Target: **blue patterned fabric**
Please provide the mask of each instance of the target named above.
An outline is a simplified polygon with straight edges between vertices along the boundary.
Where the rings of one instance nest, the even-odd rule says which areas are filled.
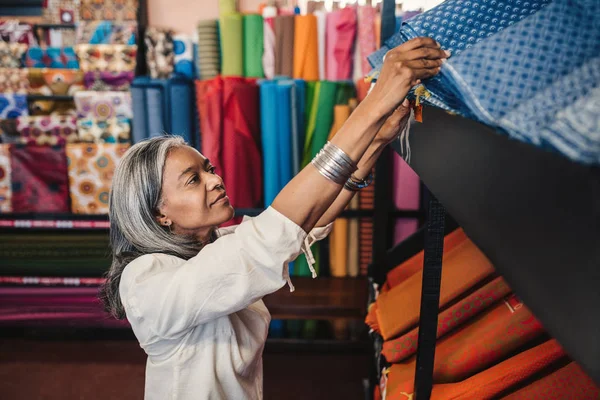
[[[28,116],[28,108],[27,99],[26,95],[16,94],[0,94],[0,119],[15,119],[21,116]]]
[[[440,74],[424,83],[429,97],[420,97],[424,102],[473,119],[494,127],[514,138],[559,152],[575,161],[591,164],[600,164],[600,50],[600,0],[504,0],[483,0],[477,1],[449,0],[428,12],[414,18],[404,24],[400,32],[390,39],[383,48],[369,58],[373,66],[379,68],[384,54],[390,49],[416,36],[429,36],[435,38],[443,47],[452,51],[453,55],[444,65]]]

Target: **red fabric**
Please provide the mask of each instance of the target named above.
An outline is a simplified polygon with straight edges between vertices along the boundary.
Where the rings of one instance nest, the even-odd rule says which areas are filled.
[[[223,81],[219,76],[213,79],[202,81],[196,81],[196,95],[197,107],[200,119],[201,135],[201,146],[203,155],[209,159],[214,167],[217,174],[223,175],[222,150],[223,92]]]
[[[11,158],[13,190],[13,213],[44,212],[66,213],[70,211],[69,202],[67,162],[64,147],[55,147],[28,145],[13,145],[11,149]]]

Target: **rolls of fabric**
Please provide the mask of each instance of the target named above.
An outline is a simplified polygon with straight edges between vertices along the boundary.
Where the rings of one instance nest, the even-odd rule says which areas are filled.
[[[89,72],[85,74],[83,79],[84,85],[87,90],[98,91],[128,91],[135,75],[133,71],[123,72],[119,73],[103,72],[95,71],[97,72]]]
[[[363,76],[368,74],[372,70],[367,57],[376,50],[376,36],[374,30],[375,26],[374,22],[376,13],[375,9],[371,6],[367,5],[358,6],[357,13],[358,28],[357,35],[358,39],[356,44],[360,51],[360,60],[362,67],[361,72]]]
[[[113,117],[108,119],[100,120],[96,118],[91,118],[81,118],[77,119],[77,134],[81,142],[90,143],[130,143],[131,135],[131,120],[127,118],[117,117]]]
[[[292,121],[293,124],[292,129],[292,171],[294,176],[300,172],[302,164],[302,160],[305,138],[306,114],[306,101],[307,91],[306,82],[303,80],[295,80],[295,84],[293,88]]]
[[[277,109],[278,133],[277,131],[279,145],[278,148],[278,155],[279,161],[278,165],[279,171],[279,191],[293,178],[292,169],[292,128],[295,123],[292,113],[293,109],[293,89],[295,85],[294,81],[288,80],[284,81],[278,81],[276,89],[277,97]]]
[[[194,67],[193,44],[191,36],[184,34],[177,34],[173,36],[174,68],[174,72],[182,76],[189,78],[194,78],[195,74]]]
[[[138,27],[136,21],[123,21],[119,22],[103,20],[104,21],[82,21],[77,25],[76,42],[81,44],[85,43],[92,44],[111,44],[136,45],[137,31]]]
[[[294,27],[295,27],[294,36],[293,76],[297,79],[312,80],[319,80],[319,74],[318,36],[317,18],[313,15],[295,16]]]
[[[240,77],[244,75],[243,48],[243,19],[241,14],[232,13],[220,16],[220,31],[222,58],[222,72],[223,76],[235,76]]]
[[[214,78],[220,73],[221,65],[220,46],[219,42],[218,23],[216,20],[208,20],[204,21],[200,21],[197,25],[198,43],[198,63],[197,67],[200,80],[206,80]]]
[[[131,45],[100,45],[80,44],[75,47],[75,51],[79,60],[80,69],[84,72],[96,72],[94,71],[116,73],[134,71],[136,66],[137,46]]]
[[[38,47],[31,47],[27,49],[25,60],[25,66],[31,68],[56,68],[79,69],[79,64],[73,47],[48,47],[44,48]]]
[[[78,91],[75,95],[75,102],[77,109],[78,117],[93,117],[102,120],[115,117],[133,118],[132,98],[130,92],[106,92],[84,91]]]
[[[62,116],[56,115],[54,116],[23,116],[17,118],[17,127],[20,137],[20,142],[25,144],[40,145],[64,145],[67,143],[72,143],[78,141],[76,117],[72,116]]]
[[[264,22],[262,16],[253,14],[243,16],[243,53],[244,75],[245,77],[264,78],[263,66],[262,64],[263,60],[264,44],[263,40],[264,34]]]
[[[294,28],[294,15],[282,15],[274,18],[275,44],[275,75],[291,77],[293,74],[293,65]]]
[[[317,19],[317,28],[318,50],[319,76],[319,80],[325,80],[327,76],[326,73],[326,30],[327,22],[326,13],[323,11],[318,11],[314,13],[314,14]]]
[[[29,115],[27,100],[26,95],[20,94],[4,94],[0,93],[0,119],[12,119],[16,118],[20,116],[25,116]]]
[[[334,106],[336,102],[336,96],[338,85],[334,82],[323,81],[320,86],[314,132],[310,140],[310,159],[306,160],[306,165],[321,150],[326,143],[334,120]]]
[[[202,152],[211,162],[214,167],[217,174],[223,174],[222,150],[223,141],[222,136],[223,110],[223,83],[221,78],[219,77],[213,79],[195,82],[196,88],[196,96],[197,108],[200,120],[201,142]]]
[[[261,110],[265,110],[260,115],[261,119],[263,168],[265,172],[264,181],[264,198],[265,206],[269,206],[276,196],[280,189],[279,185],[281,181],[280,174],[278,156],[279,149],[278,142],[277,102],[277,83],[272,81],[263,81],[260,85],[260,102]],[[267,110],[272,110],[269,112],[264,112]]]
[[[22,59],[28,48],[27,44],[21,43],[9,43],[4,41],[0,41],[0,68],[20,68],[22,63]]]
[[[356,14],[353,8],[347,7],[341,10],[329,13],[327,17],[326,68],[327,80],[348,80],[352,78],[352,59],[354,42],[356,31]]]
[[[237,12],[237,9],[236,0],[219,0],[219,15],[222,16],[235,13]]]
[[[0,68],[0,93],[13,94],[28,94],[30,87],[28,78],[29,74],[29,70],[26,68]]]
[[[264,43],[262,64],[264,74],[267,79],[272,79],[275,75],[275,48],[276,44],[275,31],[275,24],[274,19],[277,14],[277,10],[275,7],[267,6],[263,8],[263,43]]]

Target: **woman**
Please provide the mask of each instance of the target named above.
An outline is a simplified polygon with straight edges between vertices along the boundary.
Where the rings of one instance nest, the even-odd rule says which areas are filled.
[[[435,75],[447,55],[433,39],[419,38],[404,44],[388,53],[377,84],[328,145],[278,195],[271,206],[255,218],[249,218],[236,227],[216,229],[234,216],[222,181],[208,160],[177,137],[160,137],[136,144],[124,156],[115,172],[110,198],[111,241],[114,259],[101,294],[107,310],[117,318],[127,317],[141,346],[148,355],[146,374],[145,399],[262,399],[262,353],[271,316],[262,301],[262,297],[279,289],[289,280],[287,265],[303,251],[312,259],[309,248],[312,241],[324,238],[330,231],[331,222],[342,212],[357,190],[364,186],[378,156],[406,123],[408,108],[399,106],[411,88],[421,79]]]

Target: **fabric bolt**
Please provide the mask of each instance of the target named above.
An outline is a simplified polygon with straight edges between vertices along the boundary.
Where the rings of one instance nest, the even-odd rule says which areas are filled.
[[[266,17],[263,13],[263,46],[263,50],[262,65],[265,77],[268,79],[273,79],[275,75],[275,50],[276,40],[274,27],[275,25],[274,21],[274,17]]]
[[[137,36],[138,27],[136,21],[126,21],[118,22],[117,21],[82,21],[78,24],[76,34],[78,44],[92,44],[96,45],[101,44],[135,45]]]
[[[353,8],[347,7],[344,9],[327,14],[327,30],[326,53],[326,78],[333,81],[340,80],[348,80],[352,78],[352,62],[353,48],[356,31],[356,13]]]
[[[240,77],[244,75],[243,44],[243,19],[241,14],[234,13],[221,16],[219,25],[222,56],[222,76],[235,76]]]
[[[295,84],[292,88],[292,161],[292,172],[294,176],[300,172],[302,164],[302,160],[304,148],[306,124],[306,107],[307,85],[306,81],[299,79],[294,80]]]
[[[17,118],[17,129],[20,135],[20,142],[24,144],[47,145],[52,146],[75,142],[78,140],[76,118],[69,116],[24,116]]]
[[[82,21],[97,20],[122,21],[135,21],[137,16],[138,4],[138,0],[80,0],[80,18]]]
[[[482,252],[470,241],[470,240],[466,239],[451,251],[444,254],[443,259],[442,284],[440,296],[440,308],[444,309],[448,303],[452,301],[474,286],[494,273],[492,265]],[[381,293],[377,300],[378,308],[378,317],[382,336],[387,340],[395,337],[414,327],[418,320],[422,277],[422,270],[411,276],[388,292]],[[405,311],[400,315],[392,311],[397,309],[400,303]]]
[[[80,91],[75,94],[75,102],[77,109],[77,113],[79,117],[92,117],[101,120],[107,119],[115,117],[133,118],[132,100],[130,92],[106,92]]]
[[[243,56],[244,76],[249,77],[260,78],[264,77],[263,64],[262,66],[264,49],[263,36],[264,22],[262,16],[254,14],[243,15]]]
[[[474,399],[489,400],[495,398],[504,391],[525,382],[531,377],[539,373],[549,366],[565,357],[565,352],[555,340],[550,340],[514,356],[496,365],[478,373],[460,382],[434,385],[431,397],[432,400],[459,400]],[[397,373],[403,373],[402,364],[393,364],[390,369],[388,376],[387,393],[386,400],[408,400],[413,398],[413,390],[406,391],[396,388]]]
[[[0,68],[0,93],[11,94],[9,93],[18,94],[28,94],[29,88],[28,69],[24,68]]]
[[[36,45],[37,41],[33,32],[33,28],[31,24],[20,21],[16,19],[7,19],[0,22],[0,42],[15,43],[19,43],[31,46]]]
[[[318,51],[318,60],[319,76],[319,80],[325,80],[327,76],[326,73],[326,40],[327,14],[323,11],[318,11],[314,13],[314,14],[317,19],[317,29]]]
[[[97,72],[86,72],[83,79],[84,83],[85,89],[91,91],[128,91],[135,75],[133,71],[116,73],[106,72]]]
[[[8,213],[12,212],[12,188],[10,154],[10,144],[0,144],[0,213]]]
[[[264,202],[266,206],[270,205],[277,194],[281,189],[280,185],[281,179],[280,180],[279,159],[278,154],[279,150],[278,141],[278,130],[279,128],[277,120],[278,115],[277,94],[277,83],[273,81],[264,81],[260,83],[260,107],[262,111],[260,115],[261,121],[261,136],[264,177]]]
[[[12,119],[16,118],[20,116],[25,116],[29,114],[28,110],[27,99],[26,95],[18,94],[4,94],[0,93],[0,119]]]
[[[596,399],[600,398],[600,388],[585,373],[575,362],[572,362],[559,369],[515,392],[503,398],[506,400],[561,400]]]
[[[296,15],[294,22],[294,41],[293,48],[294,52],[293,57],[293,74],[294,78],[314,81],[319,79],[318,32],[317,17],[313,15]]]
[[[482,286],[471,294],[463,298],[447,309],[440,313],[438,320],[437,337],[438,339],[458,327],[475,317],[502,299],[509,294],[511,290],[507,284],[502,278],[498,277],[492,281]],[[397,363],[415,354],[417,349],[418,339],[418,328],[415,328],[406,334],[396,339],[384,342],[382,352],[384,356],[389,363]]]
[[[215,20],[206,20],[204,21],[200,21],[197,26],[198,44],[198,73],[201,80],[211,79],[217,76],[220,72],[221,67],[220,64],[220,50],[218,28],[218,22]]]
[[[293,77],[293,72],[294,40],[295,20],[293,15],[282,15],[274,18],[275,46],[275,75],[280,76]]]
[[[169,29],[151,27],[146,30],[145,36],[146,52],[146,60],[150,77],[154,79],[166,79],[170,77],[173,72],[175,55],[174,51],[173,32]]]
[[[20,68],[22,65],[22,59],[27,50],[27,45],[22,43],[11,43],[0,41],[0,68]]]
[[[137,46],[131,45],[102,45],[80,44],[75,47],[75,51],[79,60],[80,68],[83,72],[108,72],[115,73],[135,71],[136,64]]]
[[[219,0],[219,15],[222,16],[235,13],[237,12],[236,1],[237,0]]]
[[[0,143],[4,143],[8,144],[13,143],[19,143],[20,137],[17,128],[17,119],[14,118],[10,119],[0,119]]]
[[[60,48],[56,47],[49,47],[45,48],[37,47],[29,47],[26,53],[25,62],[26,67],[31,68],[41,68],[48,67],[46,68],[79,69],[79,64],[74,49],[71,47]]]
[[[326,143],[334,120],[334,109],[337,90],[339,85],[333,82],[323,81],[320,86],[318,101],[316,104],[317,109],[315,123],[314,131],[307,133],[305,145],[309,145],[310,153],[310,157],[304,160],[304,164],[307,165],[323,147]]]
[[[77,44],[76,37],[76,32],[72,29],[59,29],[61,28],[53,29],[47,29],[47,36],[41,39],[40,46],[43,47],[53,47],[64,48],[68,47],[73,48]]]
[[[223,130],[222,126],[224,117],[223,114],[223,81],[220,76],[210,80],[195,81],[197,109],[200,121],[201,141],[202,152],[204,156],[208,158],[214,167],[217,174],[222,176],[224,167],[222,162]]]
[[[113,117],[106,119],[88,118],[81,118],[77,119],[77,130],[79,141],[87,143],[129,143],[131,139],[131,119],[120,117]]]
[[[12,188],[13,212],[17,213],[40,212],[69,212],[69,201],[66,157],[64,147],[28,145],[11,145]]]
[[[79,22],[79,0],[46,0],[43,7],[42,18],[45,23],[52,24],[75,24]]]
[[[76,92],[83,89],[83,72],[72,69],[65,69],[43,68],[39,69],[38,68],[28,69],[28,81],[30,88],[31,94],[52,95],[72,95]]]
[[[371,67],[368,61],[367,57],[374,52],[376,49],[374,26],[374,22],[376,11],[372,6],[364,5],[357,8],[357,29],[358,47],[360,48],[361,64],[362,68],[361,72],[363,76],[369,74]]]
[[[194,68],[193,51],[193,43],[190,35],[182,34],[177,34],[173,36],[174,66],[174,72],[180,75],[190,78],[194,78],[195,74]]]
[[[486,0],[481,8],[479,2],[459,2],[455,0],[446,2],[431,10],[408,21],[390,43],[371,57],[372,64],[379,68],[382,55],[389,47],[418,35],[431,35],[454,54],[443,67],[441,74],[423,83],[429,92],[423,101],[484,123],[516,139],[541,148],[550,149],[578,162],[597,165],[600,161],[600,139],[595,128],[600,122],[600,116],[593,110],[600,95],[598,85],[600,81],[600,27],[593,17],[600,12],[599,2],[583,0],[540,0],[522,3],[515,0],[506,4]],[[440,24],[430,24],[435,17],[447,22],[445,15],[472,15],[472,20],[481,23],[479,28],[471,30],[471,24],[453,25],[451,34],[439,31]],[[485,24],[496,13],[502,13],[502,17]],[[575,49],[570,44],[574,42],[579,43]]]
[[[349,220],[344,218],[338,218],[334,221],[332,230],[330,234],[330,239],[329,260],[331,277],[344,277],[348,275],[348,255],[349,245],[348,230]],[[346,105],[336,105],[334,108],[334,118],[333,123],[328,140],[331,140],[349,117],[351,112],[350,106]]]
[[[292,153],[293,149],[292,141],[294,137],[292,133],[295,122],[293,112],[294,81],[290,80],[277,81],[276,92],[276,116],[277,122],[278,162],[279,188],[276,194],[292,179],[293,175],[292,165],[293,161]]]
[[[71,198],[71,211],[76,214],[108,214],[109,196],[110,187],[114,171],[119,161],[130,146],[125,144],[95,143],[93,144],[69,144],[66,148],[66,152],[68,164],[69,190]]]

